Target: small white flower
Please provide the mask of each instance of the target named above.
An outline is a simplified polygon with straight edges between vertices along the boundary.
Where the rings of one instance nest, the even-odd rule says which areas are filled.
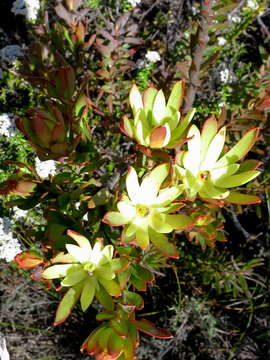
[[[248,7],[253,10],[257,10],[259,6],[256,0],[247,0],[247,7]]]
[[[40,3],[39,0],[17,0],[13,3],[11,11],[16,15],[22,15],[26,17],[29,21],[35,21],[37,18],[40,7]]]
[[[236,15],[233,15],[229,14],[228,17],[229,22],[236,23],[240,23],[241,21],[241,17]]]
[[[129,3],[134,7],[135,7],[142,1],[140,0],[128,0]]]
[[[156,51],[147,51],[146,55],[145,56],[147,60],[154,63],[160,61],[161,58],[160,57],[159,53]]]
[[[233,74],[228,68],[224,68],[226,69],[220,71],[220,79],[222,83],[228,83],[232,82],[233,78]]]
[[[55,162],[54,160],[40,161],[37,157],[35,163],[35,164],[38,175],[43,178],[47,178],[50,175],[55,175],[57,169],[56,168]]]
[[[13,232],[11,228],[11,222],[9,218],[7,217],[2,217],[4,218],[0,218],[0,259],[7,261],[5,262],[9,262],[13,260],[15,256],[23,250],[20,244],[16,238],[14,237]]]
[[[218,37],[217,41],[218,39],[218,45],[221,46],[225,45],[227,42],[227,40],[223,37]]]
[[[28,211],[20,209],[21,208],[15,207],[13,209],[14,213],[13,215],[14,219],[19,220],[17,219],[24,218],[25,218],[28,212]]]
[[[22,55],[22,51],[20,46],[18,45],[8,45],[6,46],[0,50],[0,57],[3,63],[4,62],[13,63],[18,57]]]
[[[11,117],[11,114],[5,113],[1,114],[0,115],[0,136],[5,136],[10,137],[15,135],[16,133],[16,129],[15,124]]]

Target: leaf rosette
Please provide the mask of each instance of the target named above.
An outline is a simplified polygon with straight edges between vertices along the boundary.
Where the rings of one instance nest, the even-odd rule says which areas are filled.
[[[168,99],[167,104],[162,90],[158,91],[155,87],[150,87],[141,95],[135,83],[130,90],[129,100],[133,113],[134,119],[130,120],[127,116],[124,116],[120,125],[121,130],[128,136],[138,142],[138,144],[155,149],[164,148],[173,148],[184,140],[183,135],[194,115],[196,109],[191,109],[186,115],[185,117],[181,118],[181,114],[179,110],[183,103],[184,91],[184,81],[178,81],[174,86]]]
[[[117,272],[122,270],[127,266],[128,262],[125,258],[113,258],[114,249],[112,245],[102,246],[102,242],[98,239],[92,248],[90,243],[87,238],[73,231],[68,230],[68,235],[79,245],[67,244],[66,247],[68,253],[61,253],[51,260],[53,265],[44,270],[42,276],[45,279],[54,279],[63,278],[60,285],[70,288],[64,296],[59,305],[56,315],[55,324],[59,324],[65,320],[78,300],[80,299],[80,303],[83,311],[86,311],[91,304],[95,295],[105,308],[111,309],[113,306],[110,296],[121,296],[121,290],[119,285],[115,278]]]
[[[134,242],[143,249],[148,249],[150,241],[155,245],[158,250],[166,256],[173,257],[178,257],[178,252],[174,245],[168,242],[167,238],[164,234],[172,232],[174,230],[183,230],[191,227],[193,223],[192,219],[188,216],[183,214],[170,214],[183,206],[177,202],[172,202],[177,199],[183,190],[183,186],[168,186],[161,189],[162,184],[169,174],[170,170],[170,166],[167,162],[156,167],[147,175],[143,179],[140,186],[137,174],[133,166],[129,170],[126,179],[126,187],[128,196],[124,194],[121,199],[117,204],[118,211],[108,212],[102,220],[112,226],[124,226],[122,237],[122,242]]]
[[[187,137],[192,139],[187,142],[188,151],[180,151],[177,155],[175,169],[176,175],[184,185],[186,194],[190,200],[194,200],[197,194],[201,197],[207,199],[215,199],[237,204],[247,204],[260,202],[259,197],[230,190],[230,188],[237,187],[247,183],[258,176],[260,172],[256,170],[260,163],[253,160],[248,160],[238,163],[248,152],[255,142],[258,135],[258,128],[251,129],[227,152],[223,154],[226,132],[225,126],[218,130],[218,123],[212,116],[205,122],[201,134],[198,128],[194,124],[190,128]]]

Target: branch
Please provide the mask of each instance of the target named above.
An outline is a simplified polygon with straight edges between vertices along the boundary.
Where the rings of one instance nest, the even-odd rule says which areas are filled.
[[[212,22],[212,7],[215,0],[203,0],[200,14],[201,18],[195,37],[196,37],[195,44],[194,48],[191,55],[192,59],[191,66],[189,72],[189,86],[185,100],[183,110],[184,113],[187,113],[192,106],[195,99],[197,89],[200,85],[200,69],[202,62],[203,53],[206,47],[207,43],[209,39],[208,34],[208,27]]]

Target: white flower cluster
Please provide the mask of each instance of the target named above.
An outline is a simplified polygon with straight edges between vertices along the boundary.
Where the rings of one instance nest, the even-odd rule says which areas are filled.
[[[16,133],[16,129],[15,124],[12,118],[11,119],[11,114],[5,113],[1,114],[0,115],[0,136],[5,136],[10,137],[15,135]]]
[[[228,17],[228,21],[234,23],[240,23],[241,21],[241,17],[237,15],[233,14],[234,15],[229,14]]]
[[[227,40],[223,37],[218,37],[217,42],[218,40],[218,45],[220,46],[224,46],[227,42]]]
[[[20,46],[18,45],[8,45],[6,46],[0,50],[0,58],[2,62],[4,62],[13,63],[18,57],[22,55],[22,50]]]
[[[247,0],[247,7],[248,7],[252,10],[257,10],[259,6],[256,0]]]
[[[15,207],[13,209],[14,212],[13,216],[15,220],[19,220],[20,219],[25,218],[28,212],[28,211],[20,209],[21,208]]]
[[[16,15],[22,15],[26,17],[28,21],[34,21],[37,19],[39,10],[40,8],[40,1],[38,0],[15,0],[15,2],[13,3],[11,11]]]
[[[138,5],[136,4],[138,4],[142,1],[140,0],[128,0],[128,2],[134,7]]]
[[[220,79],[222,83],[229,83],[233,81],[233,75],[232,70],[231,72],[228,68],[224,68],[226,69],[220,71]]]
[[[54,160],[41,161],[37,158],[36,157],[35,166],[36,170],[38,174],[41,178],[46,178],[50,175],[54,176],[57,170]]]
[[[11,227],[11,222],[9,218],[7,217],[2,217],[4,218],[0,218],[0,259],[2,259],[8,262],[12,261],[16,255],[22,251],[23,251],[22,247],[18,241],[14,236]]]
[[[145,56],[147,60],[154,63],[160,61],[161,59],[159,53],[156,51],[147,51],[146,55]]]

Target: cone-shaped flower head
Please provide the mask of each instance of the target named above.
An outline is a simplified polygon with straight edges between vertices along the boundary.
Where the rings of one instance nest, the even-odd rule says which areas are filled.
[[[217,121],[212,117],[205,122],[201,133],[195,125],[192,125],[187,136],[192,138],[188,143],[188,151],[182,151],[177,155],[176,162],[176,174],[184,184],[186,193],[191,200],[198,194],[203,198],[222,199],[229,202],[241,204],[259,202],[259,198],[255,196],[242,194],[229,190],[230,188],[237,187],[246,183],[258,176],[260,172],[255,169],[260,165],[256,161],[250,160],[245,161],[240,164],[236,163],[243,158],[253,145],[258,135],[258,128],[252,129],[245,134],[241,140],[226,153],[222,155],[226,133],[226,127],[222,127],[219,131]]]
[[[51,261],[58,264],[49,267],[43,272],[42,277],[48,279],[64,278],[60,284],[64,287],[71,287],[62,300],[57,311],[55,322],[57,324],[64,321],[79,298],[83,312],[89,307],[92,302],[96,292],[100,290],[100,285],[110,296],[119,296],[121,292],[119,285],[115,280],[115,269],[119,262],[113,258],[113,246],[109,245],[102,248],[102,242],[97,240],[93,248],[87,238],[69,229],[68,234],[78,245],[66,244],[67,254],[60,253]]]
[[[183,135],[195,112],[195,109],[191,109],[185,117],[181,120],[181,115],[179,110],[183,103],[184,91],[184,81],[179,81],[174,85],[169,98],[167,104],[162,90],[158,90],[153,87],[147,88],[142,97],[135,83],[132,87],[129,98],[130,103],[133,113],[134,119],[130,120],[125,116],[120,125],[121,130],[128,136],[136,140],[140,144],[152,148],[173,148],[183,140]]]
[[[162,249],[162,243],[165,247],[168,239],[162,234],[169,233],[175,229],[184,229],[192,225],[192,221],[188,216],[180,214],[173,215],[169,213],[179,208],[179,204],[172,204],[173,201],[178,198],[182,191],[182,186],[172,186],[161,189],[161,185],[169,174],[170,167],[168,163],[164,163],[154,168],[148,175],[143,178],[141,185],[139,183],[137,174],[134,168],[130,167],[126,180],[126,185],[128,196],[124,195],[117,205],[119,211],[108,212],[105,216],[103,221],[113,226],[125,225],[122,239],[134,241],[144,250],[149,246],[149,238],[159,250],[165,253],[169,256],[176,256],[174,255],[168,255],[169,249]]]

